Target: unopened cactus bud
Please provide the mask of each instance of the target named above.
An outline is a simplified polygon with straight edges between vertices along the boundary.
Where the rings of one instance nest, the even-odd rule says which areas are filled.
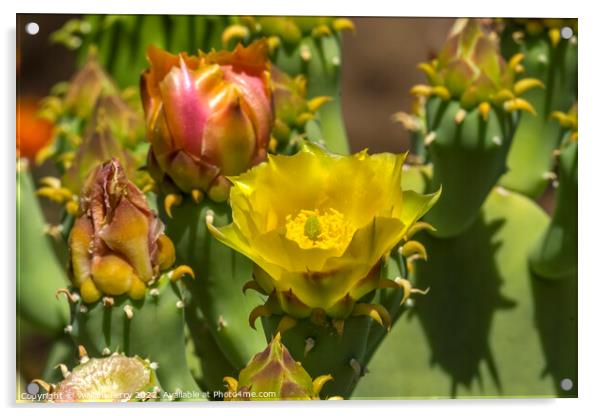
[[[272,65],[271,74],[271,79],[272,91],[274,102],[275,117],[274,128],[272,134],[278,143],[287,143],[290,138],[291,131],[296,130],[301,131],[307,121],[313,119],[317,110],[324,104],[330,101],[330,97],[324,96],[316,97],[310,100],[307,99],[307,79],[302,75],[291,77],[276,67]],[[275,151],[271,144],[270,150]]]
[[[520,55],[506,62],[500,55],[498,41],[495,32],[487,32],[477,19],[458,19],[453,27],[447,40],[436,58],[430,62],[420,64],[419,67],[426,75],[430,85],[418,85],[413,87],[412,94],[440,98],[445,101],[452,99],[459,100],[463,109],[470,110],[477,107],[486,121],[491,105],[497,105],[509,112],[520,110],[534,112],[532,105],[518,97],[528,90],[535,87],[543,88],[543,84],[537,79],[524,79],[516,82],[516,75],[519,71]]]
[[[282,342],[279,332],[273,339],[265,350],[255,355],[245,368],[241,370],[238,380],[228,376],[224,380],[228,388],[224,399],[233,401],[244,400],[320,400],[319,394],[322,386],[328,381],[333,379],[330,375],[319,376],[314,381],[300,363],[296,362]]]
[[[63,102],[64,109],[81,118],[86,118],[90,116],[95,108],[99,98],[103,96],[117,94],[118,92],[117,88],[98,62],[94,53],[90,53],[85,64],[79,72],[77,72],[71,80]]]
[[[55,386],[44,386],[50,389],[50,401],[58,403],[71,402],[124,402],[140,400],[145,400],[152,397],[156,387],[158,386],[154,370],[149,362],[138,357],[129,357],[119,354],[103,358],[88,358],[70,371],[65,366],[61,366],[65,378]]]
[[[154,280],[160,272],[170,267],[174,260],[174,247],[172,242],[163,232],[163,225],[148,205],[142,192],[128,180],[122,167],[116,158],[98,167],[89,177],[81,195],[80,215],[76,220],[71,231],[69,242],[74,285],[80,289],[82,299],[87,303],[95,302],[105,295],[111,296],[126,294],[135,299],[139,299],[144,296],[145,286]]]
[[[223,200],[228,192],[210,191],[215,186],[221,186],[225,182],[220,180],[223,176],[236,175],[263,160],[266,156],[272,125],[271,94],[269,88],[269,63],[267,59],[267,45],[263,42],[257,42],[247,47],[238,46],[233,52],[213,52],[192,57],[184,53],[176,56],[151,46],[147,52],[151,68],[142,75],[141,86],[149,140],[151,147],[149,166],[156,180],[170,183],[183,192],[190,193],[194,190],[206,192],[213,198]]]
[[[72,162],[62,178],[61,182],[63,186],[75,194],[80,193],[90,173],[100,164],[108,161],[114,158],[118,159],[125,172],[127,177],[133,177],[135,173],[135,164],[131,154],[124,150],[116,138],[111,127],[112,120],[108,119],[108,114],[104,111],[106,107],[100,102],[88,127],[83,139],[81,146],[76,151]]]

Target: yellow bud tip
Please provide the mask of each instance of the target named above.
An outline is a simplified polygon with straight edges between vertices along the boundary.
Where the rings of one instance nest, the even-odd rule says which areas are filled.
[[[356,304],[352,312],[352,316],[367,316],[371,318],[382,326],[386,327],[388,331],[391,327],[391,318],[389,313],[384,306],[378,304],[374,304],[360,303]]]
[[[61,180],[55,177],[48,176],[40,179],[39,184],[45,186],[45,187],[56,188],[56,189],[61,188]]]
[[[442,86],[437,86],[432,88],[432,94],[436,95],[437,96],[443,100],[448,100],[452,97],[449,91],[446,87]]]
[[[321,106],[330,101],[333,99],[329,96],[319,96],[311,99],[307,102],[308,108],[312,113],[316,112]]]
[[[431,95],[433,91],[433,87],[427,85],[419,84],[420,85],[416,85],[410,89],[410,94],[416,96],[423,96],[427,97]]]
[[[331,35],[332,33],[330,29],[327,25],[323,24],[322,24],[313,28],[311,34],[312,37],[318,38]]]
[[[405,257],[414,257],[423,259],[427,261],[427,255],[426,248],[419,241],[412,240],[405,243],[401,249],[401,254]]]
[[[533,88],[539,88],[544,89],[545,87],[543,83],[539,79],[533,78],[525,78],[518,81],[514,84],[513,90],[515,95],[519,96],[529,90]]]
[[[203,197],[203,195],[202,191],[197,189],[193,189],[191,192],[191,195],[194,202],[198,204],[202,201]]]
[[[508,112],[511,112],[521,110],[527,111],[533,115],[537,115],[536,114],[535,110],[529,102],[521,98],[516,98],[509,100],[505,101],[503,105],[505,110]]]
[[[249,324],[255,331],[256,329],[255,322],[257,318],[265,316],[269,316],[272,314],[271,313],[267,306],[263,305],[262,305],[255,307],[251,312],[249,316]]]
[[[172,208],[181,204],[182,200],[182,199],[181,195],[177,194],[169,194],[165,197],[164,202],[164,208],[167,214],[170,218],[173,218],[172,212]]]
[[[278,334],[279,334],[283,333],[296,326],[297,322],[297,320],[287,315],[285,315],[280,320],[276,330]]]
[[[524,58],[524,54],[520,53],[517,53],[511,57],[508,63],[508,67],[512,70],[516,72],[517,72],[516,69],[520,64]]]
[[[489,102],[481,102],[479,105],[478,109],[484,121],[487,121],[491,107],[491,106]]]
[[[232,39],[240,40],[244,40],[250,35],[250,31],[247,27],[242,25],[235,24],[229,26],[223,31],[221,40],[223,45],[228,45]]]
[[[273,137],[270,138],[268,149],[269,148],[270,153],[276,153],[278,144],[278,140]]]
[[[79,205],[77,201],[73,200],[66,202],[65,208],[68,214],[74,216],[78,213],[79,207]]]
[[[314,380],[313,381],[313,391],[315,396],[318,396],[324,385],[329,381],[334,380],[334,378],[329,374],[325,375],[323,375],[318,377]]]
[[[333,29],[338,32],[345,30],[351,30],[354,34],[356,30],[355,25],[350,19],[346,18],[336,18],[332,24]]]
[[[561,39],[561,36],[560,29],[556,28],[553,28],[549,30],[548,35],[549,37],[553,47],[556,47],[559,43]]]
[[[183,276],[188,275],[194,279],[195,277],[194,271],[188,266],[186,265],[183,265],[179,266],[175,269],[169,274],[170,281],[174,282],[179,281]]]
[[[227,376],[223,378],[223,380],[226,386],[230,392],[236,392],[238,388],[238,382],[235,378]]]

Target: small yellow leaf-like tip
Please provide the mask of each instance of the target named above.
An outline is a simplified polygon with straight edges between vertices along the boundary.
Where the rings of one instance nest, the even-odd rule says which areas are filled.
[[[561,36],[560,29],[556,28],[553,28],[549,30],[548,35],[549,37],[553,47],[556,47],[559,43],[561,39]]]
[[[232,39],[240,40],[244,40],[250,35],[250,31],[247,27],[242,25],[235,24],[229,26],[223,31],[221,39],[223,45],[228,45]]]
[[[165,197],[164,202],[164,208],[167,214],[170,218],[173,218],[172,212],[172,208],[181,204],[182,200],[182,199],[181,195],[177,194],[169,194]]]
[[[525,78],[520,80],[515,83],[513,88],[514,94],[518,96],[533,88],[539,88],[544,89],[545,87],[542,81],[538,79],[534,78]]]
[[[416,258],[420,258],[427,261],[427,255],[426,248],[419,242],[414,240],[410,240],[403,245],[401,250],[401,254],[406,258],[411,257]]]
[[[426,97],[430,96],[433,92],[433,87],[432,87],[428,85],[419,84],[414,86],[410,89],[410,94],[416,96],[424,96]]]
[[[427,222],[419,221],[414,224],[409,228],[407,233],[406,236],[406,240],[410,240],[414,235],[421,231],[426,230],[433,232],[436,231],[435,227],[428,223]]]
[[[202,191],[198,189],[194,189],[191,191],[191,195],[194,202],[198,204],[199,203],[202,201],[203,197],[204,196]]]
[[[357,303],[352,312],[352,316],[367,316],[371,318],[380,324],[390,330],[391,324],[391,318],[389,313],[384,306],[379,304]]]
[[[269,316],[271,315],[271,311],[269,309],[266,305],[259,305],[252,310],[249,316],[249,325],[250,325],[252,329],[256,330],[255,321],[260,317]]]
[[[478,109],[484,121],[487,121],[491,107],[490,103],[485,101],[480,103]]]
[[[316,111],[323,105],[328,102],[332,101],[332,98],[329,96],[319,96],[311,99],[307,102],[308,109],[312,112],[312,113]]]
[[[318,396],[324,385],[329,381],[334,380],[334,378],[329,374],[325,375],[320,376],[313,380],[313,392],[315,396]]]
[[[223,380],[226,386],[230,392],[236,392],[238,388],[238,382],[235,378],[227,376],[223,378]]]
[[[434,67],[430,63],[424,62],[417,64],[418,69],[425,73],[430,80],[436,76]]]
[[[263,290],[255,280],[250,280],[244,284],[243,289],[242,287],[243,294],[245,294],[247,290],[254,290],[261,294],[266,295],[265,291]]]
[[[329,36],[332,34],[331,29],[326,25],[324,23],[313,28],[311,32],[311,36],[315,38],[321,38],[319,37]]]
[[[432,87],[432,94],[437,96],[443,100],[448,100],[452,97],[449,91],[446,87],[442,86],[434,86],[436,87]]]
[[[173,282],[179,281],[180,279],[186,275],[188,275],[192,278],[194,279],[195,278],[195,274],[194,272],[189,266],[185,265],[181,265],[172,271],[169,275],[170,280]]]
[[[303,113],[302,113],[297,117],[295,121],[297,125],[301,126],[305,125],[306,122],[310,120],[312,120],[316,117],[311,113],[309,112],[305,112]]]
[[[514,55],[513,55],[508,62],[508,67],[516,72],[516,69],[520,64],[525,57],[523,53],[518,53]]]
[[[332,26],[333,27],[335,31],[339,32],[345,30],[349,30],[355,33],[356,30],[355,25],[350,19],[346,18],[338,18],[333,21]]]
[[[297,320],[287,315],[284,315],[279,322],[276,331],[279,335],[283,333],[296,326],[297,322]]]
[[[505,101],[503,105],[506,112],[511,112],[521,110],[527,111],[533,115],[537,115],[536,114],[535,110],[529,102],[521,98],[516,98],[509,100]]]

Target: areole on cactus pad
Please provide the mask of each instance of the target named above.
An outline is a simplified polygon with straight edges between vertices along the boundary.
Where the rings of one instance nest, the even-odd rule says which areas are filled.
[[[297,319],[309,318],[323,324],[328,316],[340,329],[344,319],[352,315],[368,315],[386,325],[390,324],[387,311],[381,305],[358,302],[360,298],[383,286],[397,284],[382,279],[379,270],[380,261],[398,243],[424,225],[416,223],[438,199],[439,193],[423,195],[401,189],[401,176],[405,155],[382,154],[370,155],[365,151],[349,156],[332,155],[316,144],[306,142],[298,154],[291,156],[269,156],[268,161],[239,176],[229,178],[233,183],[230,198],[233,214],[233,224],[217,229],[209,220],[206,224],[217,239],[255,261],[254,280],[245,285],[245,289],[252,288],[269,297],[265,305],[257,307],[250,316],[251,326],[257,317],[274,314],[284,316],[282,325],[290,328]]]

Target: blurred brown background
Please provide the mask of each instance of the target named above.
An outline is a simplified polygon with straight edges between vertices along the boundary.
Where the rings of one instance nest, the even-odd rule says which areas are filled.
[[[439,18],[384,18],[354,18],[356,33],[345,33],[344,38],[342,85],[343,110],[348,135],[353,150],[360,150],[368,146],[372,152],[385,151],[401,152],[409,147],[408,136],[400,124],[391,122],[391,115],[397,111],[409,109],[410,99],[408,92],[411,86],[424,80],[416,65],[438,49],[444,40],[454,19]],[[74,54],[62,46],[49,44],[48,36],[74,15],[23,15],[19,22],[18,33],[22,47],[20,75],[18,90],[21,94],[40,97],[48,94],[49,90],[56,82],[69,79],[75,68]],[[33,20],[39,24],[40,32],[34,36],[24,33],[24,25]]]

